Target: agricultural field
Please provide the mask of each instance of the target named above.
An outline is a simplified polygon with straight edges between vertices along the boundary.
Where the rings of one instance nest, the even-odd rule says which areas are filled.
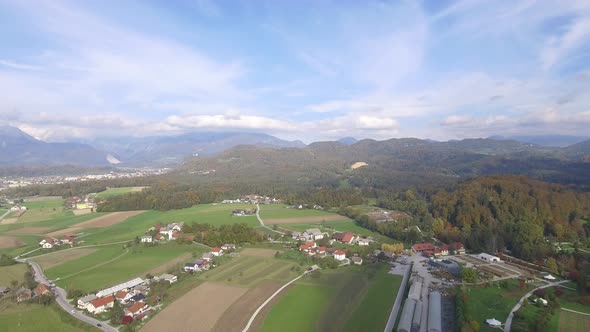
[[[293,208],[287,205],[281,204],[270,204],[268,205],[260,205],[260,215],[263,220],[267,220],[278,219],[295,218],[318,217],[326,217],[328,218],[333,216],[338,215],[333,213],[320,210],[312,209],[299,209]],[[347,217],[341,216],[342,220],[348,219]]]
[[[100,331],[99,329],[68,317],[67,313],[61,312],[61,309],[56,307],[56,305],[51,305],[49,308],[38,304],[25,304],[17,305],[13,303],[7,304],[5,302],[0,310],[0,325],[3,331],[20,332],[55,331],[71,332],[94,331]]]
[[[557,318],[557,324],[550,324],[551,331],[566,332],[583,332],[590,331],[590,316],[580,314],[563,310],[558,310],[556,314]],[[554,318],[551,323],[556,319]]]
[[[15,264],[13,265],[0,267],[0,286],[7,287],[11,287],[11,281],[15,280],[22,281],[24,277],[24,274],[27,270],[27,266],[24,264]]]
[[[501,321],[505,321],[512,309],[520,299],[528,290],[521,290],[519,284],[516,280],[509,280],[507,288],[505,289],[495,286],[486,287],[482,285],[477,287],[467,287],[465,294],[467,297],[466,305],[474,320],[480,323],[481,327],[481,331],[496,331],[496,330],[483,324],[486,319],[494,318]]]
[[[200,253],[205,250],[194,245],[164,244],[166,245],[151,246],[137,245],[128,250],[119,245],[103,247],[93,253],[88,254],[84,259],[73,260],[46,270],[46,275],[52,279],[61,278],[56,283],[62,287],[90,291],[110,286],[138,276],[142,277],[148,272],[188,252],[195,252]]]
[[[73,260],[77,260],[81,258],[91,254],[98,250],[95,248],[74,248],[45,254],[34,257],[34,261],[38,263],[44,270],[60,265]]]
[[[106,190],[95,194],[95,197],[102,199],[106,199],[107,198],[121,195],[133,192],[138,192],[142,190],[147,187],[118,187],[116,188],[109,188]]]
[[[65,215],[72,215],[71,211],[65,211],[63,199],[52,199],[43,201],[43,200],[31,202],[25,202],[23,205],[27,207],[27,212],[17,219],[20,224],[21,223],[46,220]]]
[[[2,208],[0,208],[0,209],[0,216],[1,216],[9,210]]]
[[[341,220],[339,221],[334,221],[322,223],[306,223],[284,224],[280,225],[280,228],[284,230],[297,231],[303,232],[307,229],[312,228],[318,228],[323,231],[333,232],[334,231],[339,231],[344,232],[348,231],[364,236],[371,236],[377,241],[384,243],[389,243],[394,241],[387,237],[375,232],[369,230],[357,225],[353,220]]]
[[[308,276],[298,282],[288,290],[272,308],[264,320],[260,331],[339,331],[380,330],[384,328],[388,318],[390,310],[401,283],[401,277],[388,274],[386,266],[373,265],[375,266],[341,268],[337,270],[322,270],[319,277]],[[337,317],[346,319],[335,319]]]

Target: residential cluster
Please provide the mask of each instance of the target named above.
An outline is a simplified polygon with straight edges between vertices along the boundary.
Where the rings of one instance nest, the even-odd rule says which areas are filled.
[[[64,245],[74,246],[76,243],[76,236],[71,234],[65,234],[67,235],[63,235],[61,239],[60,239],[53,237],[44,237],[39,243],[40,246],[44,249],[53,249],[54,247],[58,247]]]
[[[428,242],[423,243],[417,243],[412,246],[412,250],[416,253],[420,253],[426,257],[434,257],[447,256],[451,253],[460,254],[465,254],[465,248],[463,244],[459,242],[456,242],[449,245],[445,244],[438,246],[433,245],[435,244]]]
[[[346,261],[347,250],[324,246],[320,246],[314,241],[328,239],[329,246],[337,243],[351,245],[368,246],[372,240],[368,238],[364,238],[351,232],[335,232],[331,235],[327,232],[323,232],[317,228],[312,228],[302,232],[293,232],[291,235],[293,239],[306,242],[299,246],[299,251],[310,256],[321,257],[327,257],[331,256],[338,261]],[[350,261],[354,264],[361,265],[362,263],[362,258],[357,256],[353,256]]]
[[[223,204],[233,204],[237,203],[248,204],[277,204],[281,202],[280,199],[279,199],[273,197],[254,195],[247,195],[234,199],[226,199],[221,202]]]
[[[69,197],[66,201],[66,208],[69,209],[76,210],[91,209],[95,209],[97,205],[96,204],[94,197],[90,196],[83,197],[83,198],[75,196],[73,197]]]
[[[201,257],[190,262],[185,264],[183,268],[184,272],[190,272],[194,273],[199,272],[206,271],[210,269],[213,263],[213,258],[222,256],[226,253],[235,251],[237,245],[233,244],[225,244],[220,247],[215,247],[210,250],[210,252],[204,253]]]
[[[17,303],[25,302],[30,300],[44,295],[53,296],[52,292],[48,286],[40,282],[33,290],[23,287],[18,288],[15,292],[15,299]],[[8,287],[0,287],[0,298],[10,293],[11,289]]]
[[[194,240],[194,236],[190,235],[186,235],[181,232],[184,226],[184,222],[174,222],[176,223],[165,224],[167,225],[158,224],[148,229],[145,235],[140,238],[140,242],[145,243],[152,243],[156,242],[176,240],[180,238],[183,238],[191,241]]]
[[[96,315],[103,313],[114,307],[116,301],[123,307],[125,317],[123,319],[122,323],[128,323],[134,320],[143,320],[155,310],[161,299],[156,295],[150,295],[150,283],[167,281],[171,284],[178,281],[178,276],[171,274],[163,274],[149,279],[135,278],[125,282],[99,291],[93,294],[89,294],[78,299],[77,306],[79,309],[84,310],[91,314]]]

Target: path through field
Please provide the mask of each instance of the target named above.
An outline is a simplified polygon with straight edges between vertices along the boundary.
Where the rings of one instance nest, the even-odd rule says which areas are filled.
[[[283,224],[304,223],[314,223],[326,221],[326,222],[347,220],[347,218],[343,216],[337,215],[331,215],[327,216],[312,216],[304,217],[286,218],[282,218],[266,219],[266,224]]]

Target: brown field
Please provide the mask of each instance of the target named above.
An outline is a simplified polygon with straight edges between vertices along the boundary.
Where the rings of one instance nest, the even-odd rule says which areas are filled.
[[[256,309],[278,289],[283,285],[281,283],[272,281],[265,281],[255,287],[249,290],[230,306],[223,314],[214,326],[213,330],[221,332],[234,332],[241,331],[246,325],[248,321]],[[253,323],[250,329],[252,331],[258,330],[268,311],[272,308],[273,303],[280,298],[280,294],[262,309]],[[282,294],[287,293],[284,290]]]
[[[77,227],[70,227],[68,228],[52,232],[47,234],[47,236],[56,237],[67,234],[76,234],[80,232],[83,228]]]
[[[260,257],[274,257],[275,254],[277,250],[271,249],[251,248],[246,248],[239,253],[242,255]]]
[[[8,236],[0,236],[0,248],[8,248],[21,246],[25,243],[16,237]]]
[[[578,314],[576,313],[564,310],[559,310],[559,316],[558,331],[568,331],[566,332],[575,331],[590,331],[590,316]]]
[[[4,218],[0,223],[1,224],[13,224],[17,222],[18,220],[18,218],[14,217],[10,217],[8,218]]]
[[[89,209],[76,209],[72,210],[72,211],[75,216],[84,215],[92,213],[92,209],[88,208]]]
[[[190,253],[185,253],[169,261],[164,264],[157,267],[147,272],[146,273],[146,274],[150,274],[155,276],[164,273],[166,273],[168,269],[173,268],[178,264],[182,264],[188,262],[190,258],[191,260],[192,254]]]
[[[60,200],[63,198],[60,196],[38,196],[34,197],[29,197],[24,199],[25,202],[34,202],[45,201],[56,200]]]
[[[83,222],[76,225],[76,227],[82,228],[86,228],[107,227],[122,222],[129,218],[142,213],[146,211],[141,210],[139,211],[134,211],[116,212],[112,213]]]
[[[79,249],[75,249],[60,251],[53,253],[43,255],[37,258],[33,258],[35,262],[41,265],[42,269],[47,269],[64,263],[73,260],[75,260],[90,254],[96,251],[98,249],[90,248],[83,248]]]
[[[6,234],[20,234],[24,235],[29,234],[44,234],[54,228],[50,227],[25,227],[23,228],[17,229],[10,231],[6,232]]]
[[[266,224],[282,224],[303,223],[313,223],[325,221],[327,222],[332,221],[338,221],[347,220],[348,218],[338,215],[333,215],[329,216],[311,216],[307,217],[287,218],[283,218],[265,219],[264,222]]]
[[[140,331],[145,332],[176,331],[186,331],[201,332],[212,331],[215,324],[227,309],[247,291],[248,289],[207,282],[192,290],[180,298],[169,305],[146,324]]]

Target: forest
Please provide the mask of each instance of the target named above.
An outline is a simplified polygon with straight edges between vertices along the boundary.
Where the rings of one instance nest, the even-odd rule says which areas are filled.
[[[263,240],[263,236],[251,227],[244,223],[227,225],[223,225],[216,227],[206,223],[194,223],[190,224],[185,224],[183,228],[183,233],[195,235],[195,241],[211,246],[220,246],[227,243],[233,244],[250,243],[256,243]]]

